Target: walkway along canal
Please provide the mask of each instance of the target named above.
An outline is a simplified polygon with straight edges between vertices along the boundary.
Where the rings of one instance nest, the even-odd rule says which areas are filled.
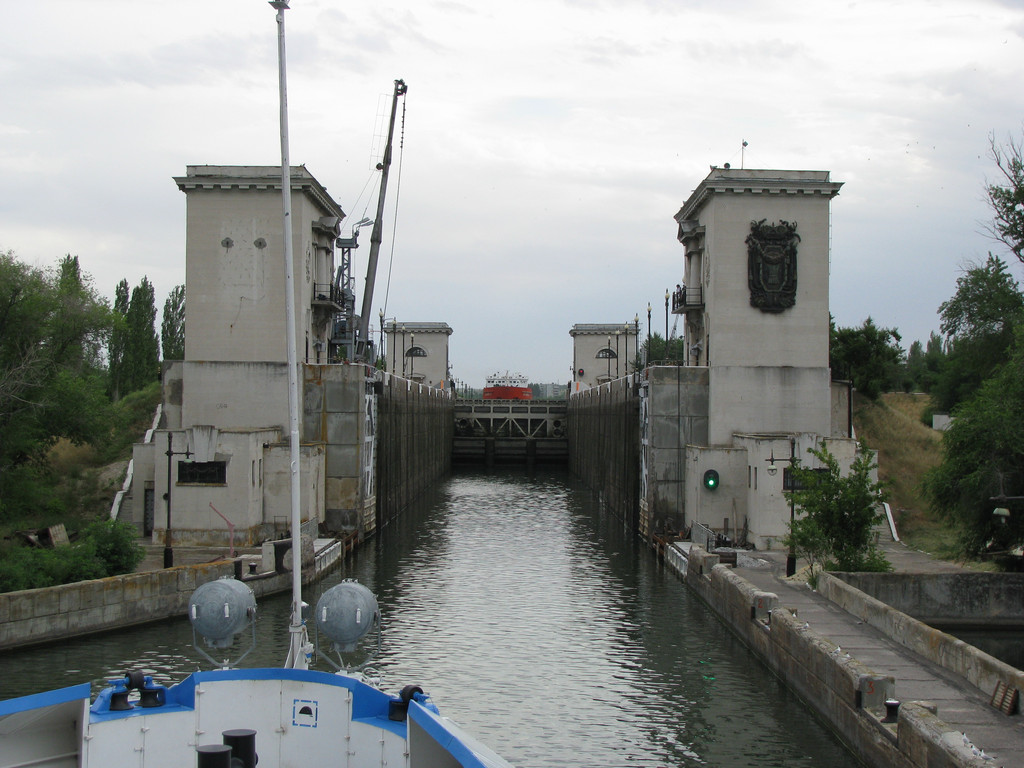
[[[377,593],[385,620],[384,649],[376,664],[388,690],[423,682],[444,711],[517,766],[822,766],[852,768],[858,764],[831,732],[746,649],[671,571],[662,568],[641,541],[563,472],[510,470],[459,472],[361,549],[346,567],[324,583],[354,576]],[[0,655],[0,695],[8,697],[89,679],[97,681],[139,667],[163,683],[200,666],[185,619]],[[262,600],[259,609],[259,645],[245,665],[279,665],[283,659],[287,597]],[[314,605],[317,595],[312,589],[305,599]]]

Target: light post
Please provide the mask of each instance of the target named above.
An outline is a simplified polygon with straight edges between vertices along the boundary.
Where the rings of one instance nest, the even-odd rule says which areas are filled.
[[[651,355],[651,321],[652,307],[650,302],[648,302],[647,309],[647,341],[645,353],[645,365],[649,364]]]
[[[668,344],[669,340],[668,338],[669,332],[668,328],[669,306],[669,302],[670,294],[668,289],[666,289],[665,296],[665,341],[664,360],[668,361],[669,349]]]
[[[776,462],[784,462],[789,464],[788,477],[787,483],[787,473],[784,472],[783,483],[783,490],[790,490],[790,520],[789,551],[787,555],[786,570],[786,577],[794,575],[796,570],[796,558],[793,525],[795,521],[795,501],[793,495],[796,485],[793,469],[800,461],[796,456],[796,437],[790,437],[791,455],[788,459],[784,458],[775,459],[773,449],[769,458],[765,460],[769,463],[768,474],[773,476],[777,473]]]
[[[619,362],[619,338],[621,333],[618,329],[615,331],[616,347],[615,355],[616,363],[616,376],[618,379],[620,375]]]
[[[382,366],[386,371],[386,357],[384,349],[384,314],[383,309],[379,309],[379,323],[380,347],[378,355],[378,359],[382,361]]]
[[[414,379],[414,368],[415,356],[414,352],[415,348],[415,336],[413,332],[410,336],[410,344],[408,352],[410,368],[410,379]]]
[[[172,463],[172,457],[176,455],[192,456],[191,452],[187,449],[183,452],[174,452],[172,444],[172,434],[169,430],[167,434],[168,440],[166,455],[167,459],[167,488],[165,496],[166,504],[166,522],[163,559],[164,568],[173,567],[173,558],[171,512]]]
[[[406,328],[404,324],[401,326],[402,340],[403,363],[402,368],[402,377],[405,378],[406,376],[406,351],[405,338]]]
[[[636,371],[636,362],[639,357],[639,351],[638,347],[639,339],[639,317],[637,312],[634,316],[633,331],[634,345],[633,366],[634,374]],[[627,348],[628,346],[628,335],[627,337]],[[627,358],[628,356],[628,349],[627,351]]]
[[[397,360],[396,356],[397,352],[397,344],[395,343],[396,339],[394,337],[397,333],[396,321],[393,319],[390,324],[389,331],[392,337],[391,345],[392,347],[392,366],[391,370],[394,374],[397,370]]]
[[[610,380],[610,365],[611,339],[610,334],[607,338],[606,350],[607,370],[607,379]]]

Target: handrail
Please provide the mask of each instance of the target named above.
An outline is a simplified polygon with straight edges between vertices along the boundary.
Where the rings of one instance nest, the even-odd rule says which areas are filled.
[[[673,291],[672,298],[672,307],[673,313],[677,313],[680,309],[701,307],[703,304],[703,291],[702,287],[687,287],[683,286]]]

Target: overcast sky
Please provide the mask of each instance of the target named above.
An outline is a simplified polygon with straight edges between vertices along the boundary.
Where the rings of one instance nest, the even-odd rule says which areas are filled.
[[[407,81],[404,148],[393,167],[386,227],[373,310],[406,322],[448,322],[454,376],[477,386],[493,371],[520,371],[534,381],[567,381],[572,363],[570,328],[574,323],[624,323],[653,305],[653,329],[665,332],[664,291],[681,280],[682,251],[672,216],[713,165],[826,170],[846,185],[832,203],[831,310],[840,326],[857,326],[867,317],[901,332],[906,346],[938,329],[937,307],[952,295],[964,265],[1004,251],[985,234],[984,184],[998,175],[988,155],[989,139],[1019,138],[1024,117],[1024,3],[987,0],[886,0],[843,3],[805,0],[520,0],[514,3],[450,0],[294,0],[286,16],[292,163],[306,165],[354,220],[375,211],[375,134],[386,115],[395,78]],[[65,253],[75,254],[107,297],[123,276],[134,286],[145,274],[155,284],[159,303],[184,277],[184,196],[171,180],[190,164],[279,164],[275,12],[264,0],[36,0],[6,1],[0,35],[0,247],[33,264],[52,265]],[[353,271],[361,292],[366,262],[357,259]],[[1018,280],[1022,265],[1007,257]]]

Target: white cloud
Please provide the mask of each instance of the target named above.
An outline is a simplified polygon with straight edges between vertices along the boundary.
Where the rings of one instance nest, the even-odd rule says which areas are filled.
[[[857,325],[868,315],[912,341],[937,328],[936,308],[953,292],[960,264],[999,248],[983,234],[983,182],[995,171],[986,156],[990,132],[1001,138],[1021,130],[1024,11],[1016,3],[979,0],[823,2],[523,2],[510,4],[296,0],[287,14],[292,161],[307,165],[355,219],[375,201],[366,190],[375,131],[396,77],[409,83],[401,175],[392,173],[392,190],[401,189],[397,232],[386,231],[374,305],[383,305],[392,233],[395,242],[387,313],[400,318],[449,322],[455,375],[478,385],[492,370],[520,370],[534,380],[566,380],[571,361],[570,326],[577,322],[626,322],[652,305],[652,327],[664,332],[663,289],[678,282],[682,255],[671,216],[713,164],[830,170],[845,186],[833,203],[832,308],[839,325]],[[10,7],[0,34],[0,171],[0,245],[33,262],[76,252],[102,291],[148,274],[161,297],[183,278],[184,198],[170,179],[191,163],[278,163],[276,33],[272,8],[250,0],[157,4],[110,0],[39,0]]]

